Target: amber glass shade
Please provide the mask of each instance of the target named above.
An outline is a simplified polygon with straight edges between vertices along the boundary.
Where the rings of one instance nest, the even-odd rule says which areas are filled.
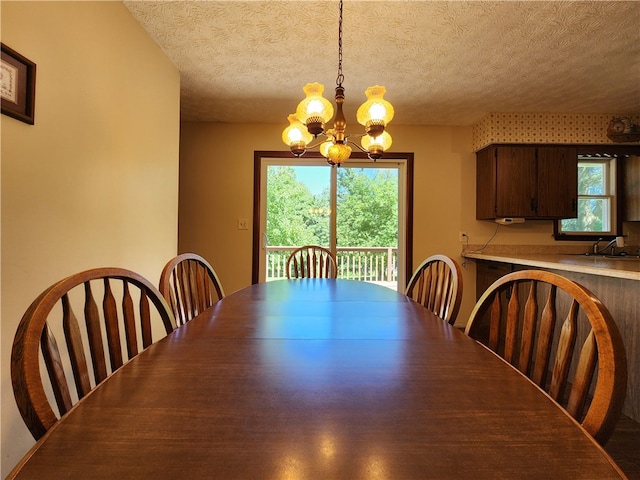
[[[334,145],[333,141],[329,140],[324,142],[319,146],[319,150],[322,156],[326,157],[327,159],[329,155],[329,151],[330,147]]]
[[[385,126],[393,119],[394,113],[393,106],[387,101],[383,97],[386,92],[385,87],[376,85],[368,88],[365,92],[368,100],[357,109],[357,120],[361,125],[368,126],[372,124]]]
[[[303,153],[309,143],[313,140],[313,136],[308,131],[305,125],[300,122],[295,114],[290,114],[288,118],[290,125],[284,129],[282,136],[283,141],[291,150],[294,154],[298,155]],[[296,153],[301,150],[301,153]]]
[[[391,147],[392,142],[392,138],[390,134],[386,131],[381,134],[375,137],[369,135],[365,135],[362,137],[361,144],[364,149],[369,152],[373,149],[385,151]]]
[[[317,83],[308,83],[303,89],[307,97],[299,103],[296,110],[296,114],[298,118],[304,125],[311,121],[325,123],[332,119],[334,111],[332,104],[322,96],[324,89],[324,85]]]
[[[287,118],[289,122],[289,126],[285,128],[282,135],[282,140],[288,147],[293,143],[303,142],[308,144],[313,140],[313,136],[309,134],[304,124],[300,122],[295,114],[290,114]]]
[[[328,149],[327,159],[330,164],[335,164],[339,165],[349,159],[352,150],[351,147],[346,144],[340,144],[332,144]]]

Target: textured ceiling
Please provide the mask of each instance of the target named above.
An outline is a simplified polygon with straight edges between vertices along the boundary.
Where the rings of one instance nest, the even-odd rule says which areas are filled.
[[[344,6],[343,66],[347,121],[354,122],[355,109],[365,100],[364,91],[369,85],[383,84],[396,111],[394,123],[418,125],[472,125],[491,112],[590,113],[632,114],[640,113],[640,1],[368,1],[346,0]],[[333,100],[338,60],[338,1],[136,1],[124,0],[124,4],[181,72],[181,114],[184,121],[283,123],[303,97],[302,85],[316,81],[325,84],[325,96]]]

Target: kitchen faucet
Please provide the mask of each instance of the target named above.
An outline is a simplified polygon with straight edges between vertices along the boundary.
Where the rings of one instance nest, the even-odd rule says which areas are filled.
[[[595,254],[599,254],[604,252],[607,248],[611,247],[611,250],[610,255],[615,255],[615,251],[617,239],[615,239],[615,238],[608,243],[602,248],[598,248],[599,242],[603,240],[604,239],[600,238],[594,243],[593,248],[593,253]]]
[[[600,242],[603,241],[603,238],[599,238],[592,246],[592,250],[593,254],[598,254],[599,252],[598,247]]]

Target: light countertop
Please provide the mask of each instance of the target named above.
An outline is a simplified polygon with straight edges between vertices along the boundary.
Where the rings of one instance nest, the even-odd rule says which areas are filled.
[[[481,253],[463,252],[462,256],[466,258],[514,264],[549,269],[628,279],[640,281],[640,258],[636,257],[626,258],[609,258],[601,256],[592,256],[576,254],[561,254],[539,253],[532,254],[520,253]]]

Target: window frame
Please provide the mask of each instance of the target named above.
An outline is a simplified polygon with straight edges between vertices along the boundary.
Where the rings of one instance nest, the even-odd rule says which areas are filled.
[[[593,161],[608,160],[612,162],[609,168],[609,187],[611,191],[613,189],[611,215],[613,215],[611,233],[595,232],[578,232],[574,233],[561,231],[560,226],[561,219],[554,220],[553,225],[553,236],[556,241],[583,241],[612,240],[619,236],[623,235],[624,201],[624,159],[629,154],[621,149],[611,148],[595,147],[582,147],[577,150],[576,162],[592,159]]]
[[[404,268],[399,269],[398,286],[404,288],[413,272],[412,268],[413,260],[413,233],[414,217],[413,212],[414,198],[414,152],[386,152],[381,160],[398,160],[406,162],[405,168],[404,179],[398,179],[404,183],[404,219],[397,219],[405,231],[400,236],[398,241],[404,244]],[[260,283],[260,261],[263,229],[261,223],[262,200],[261,189],[263,185],[263,164],[271,159],[288,159],[293,164],[300,159],[295,159],[289,151],[254,151],[254,174],[253,225],[252,268],[252,283]],[[325,165],[326,159],[318,152],[306,152],[304,158],[317,160]],[[351,157],[355,162],[360,161],[369,162],[367,154],[360,152],[352,152]],[[403,274],[404,280],[399,276]]]

